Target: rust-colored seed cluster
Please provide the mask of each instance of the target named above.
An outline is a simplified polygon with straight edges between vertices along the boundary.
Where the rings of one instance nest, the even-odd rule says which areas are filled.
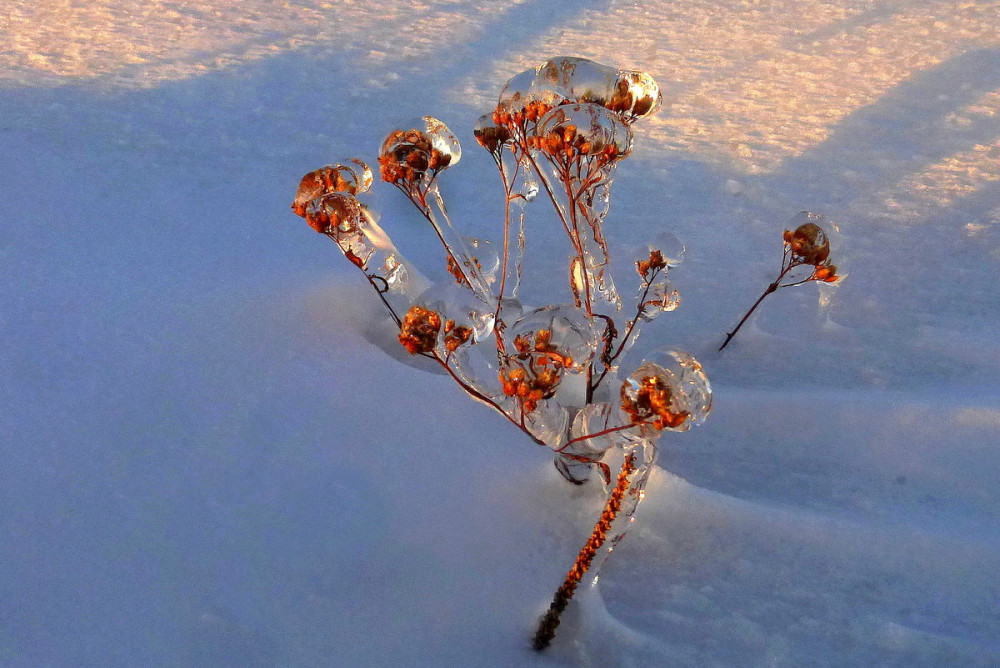
[[[318,205],[307,208],[303,215],[308,225],[317,232],[333,236],[335,240],[359,233],[356,215],[360,212],[360,204],[352,199],[344,200],[340,194],[328,193],[315,201]]]
[[[563,583],[555,594],[549,609],[543,617],[533,640],[533,648],[539,651],[547,647],[560,623],[560,616],[567,606],[583,577],[589,569],[595,556],[606,540],[608,532],[621,509],[621,505],[629,486],[629,477],[636,469],[634,454],[628,454],[625,459],[615,485],[595,526],[588,540],[579,553]]]
[[[444,329],[445,336],[444,341],[447,352],[453,352],[460,346],[467,342],[470,338],[472,334],[472,330],[470,327],[456,324],[454,320],[449,319],[445,322]]]
[[[628,82],[621,78],[616,84],[614,93],[611,100],[603,104],[610,111],[615,112],[633,119],[647,115],[656,103],[655,99],[649,95],[645,95],[636,99],[630,89]]]
[[[491,153],[498,154],[502,148],[512,137],[510,130],[506,127],[501,125],[479,128],[474,131],[474,135],[477,141],[480,145]]]
[[[621,393],[622,408],[629,416],[633,424],[649,424],[658,430],[677,428],[687,420],[690,415],[687,411],[674,412],[671,408],[671,402],[673,395],[670,387],[660,378],[656,376],[649,376],[641,379],[639,389],[634,399],[627,393],[628,385],[623,385]]]
[[[311,201],[325,194],[333,192],[344,192],[356,195],[358,188],[357,179],[351,170],[341,165],[334,166],[328,165],[306,174],[301,180],[292,208],[295,214],[306,218],[306,208]],[[350,175],[350,179],[344,177],[345,172]]]
[[[394,184],[402,183],[413,184],[427,172],[437,172],[447,167],[451,161],[451,155],[434,148],[430,139],[425,133],[415,129],[406,131],[398,130],[390,134],[385,143],[397,147],[379,157],[381,178],[385,181]]]
[[[595,159],[598,165],[608,164],[618,158],[618,149],[616,145],[598,140],[587,140],[583,135],[579,134],[576,126],[570,124],[556,128],[542,136],[534,135],[527,138],[529,147],[541,150],[553,160],[560,164],[572,164],[584,156]]]
[[[536,409],[539,401],[554,396],[566,368],[572,366],[573,360],[551,343],[551,330],[539,329],[532,337],[521,335],[514,338],[514,345],[517,353],[507,358],[505,368],[501,369],[499,377],[505,395],[515,397],[520,401],[524,413],[531,413]]]
[[[398,338],[403,347],[412,355],[419,353],[428,353],[434,350],[442,323],[440,315],[436,311],[430,310],[418,305],[413,305],[407,312],[402,321]]]
[[[433,310],[414,304],[408,311],[401,322],[400,328],[399,341],[410,354],[427,353],[434,351],[442,325],[442,320],[440,314]],[[447,352],[453,352],[470,339],[473,332],[470,327],[456,324],[455,320],[449,319],[444,322],[444,342]]]
[[[498,126],[502,126],[509,129],[515,128],[523,128],[527,122],[535,123],[554,107],[549,104],[536,100],[528,102],[522,109],[512,113],[498,106],[493,114],[494,121]]]
[[[784,241],[795,262],[799,264],[813,265],[815,269],[809,280],[828,282],[833,282],[839,279],[836,273],[837,267],[829,262],[830,247],[829,240],[822,228],[814,223],[805,223],[792,231],[784,230]]]
[[[636,262],[638,273],[644,279],[649,280],[654,271],[665,269],[667,265],[660,250],[651,250],[648,260],[641,260]]]

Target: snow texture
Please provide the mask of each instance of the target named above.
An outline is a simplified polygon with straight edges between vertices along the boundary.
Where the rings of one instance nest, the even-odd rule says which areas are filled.
[[[736,1],[496,0],[412,2],[41,0],[4,9],[0,62],[0,665],[16,668],[114,666],[999,666],[1000,639],[1000,6],[993,0]],[[715,389],[715,411],[701,429],[667,436],[637,522],[602,572],[598,590],[580,592],[549,651],[530,650],[531,630],[591,527],[603,501],[596,485],[569,486],[553,470],[551,456],[443,378],[400,363],[382,350],[370,323],[378,305],[355,270],[287,209],[302,173],[355,155],[373,162],[380,139],[398,122],[427,113],[441,118],[459,135],[467,154],[442,180],[453,217],[473,235],[496,238],[501,202],[492,163],[472,141],[471,128],[511,75],[559,54],[652,72],[666,92],[658,117],[637,124],[636,150],[618,171],[607,225],[625,294],[636,249],[664,231],[684,241],[688,255],[673,277],[684,304],[646,328],[630,359],[671,344],[687,348],[702,361]],[[723,354],[716,347],[779,268],[783,224],[803,209],[821,212],[842,229],[833,261],[850,275],[840,287],[809,285],[773,294]],[[399,248],[429,270],[443,264],[433,238],[394,189],[381,185],[370,199]],[[553,219],[539,200],[529,210],[528,244],[560,243]],[[529,267],[559,292],[564,270],[529,258]]]

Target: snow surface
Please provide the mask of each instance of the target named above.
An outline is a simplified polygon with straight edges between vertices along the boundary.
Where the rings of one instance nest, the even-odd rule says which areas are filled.
[[[596,1],[420,2],[41,0],[4,8],[0,80],[0,666],[999,666],[1000,641],[1000,8],[994,0]],[[511,75],[558,54],[651,71],[666,91],[666,108],[638,130],[634,155],[619,170],[606,232],[624,250],[668,230],[687,244],[687,261],[675,272],[684,305],[645,330],[635,352],[680,344],[700,358],[713,382],[717,407],[703,428],[667,437],[637,522],[602,572],[598,591],[581,592],[548,652],[530,651],[531,629],[589,531],[602,502],[597,486],[571,487],[552,469],[550,456],[443,378],[399,363],[370,342],[366,326],[378,304],[352,267],[287,209],[302,173],[356,155],[373,161],[378,141],[398,121],[428,113],[446,121],[467,146],[443,185],[456,219],[473,233],[496,238],[499,200],[492,164],[472,143],[471,128]],[[714,349],[776,271],[784,222],[802,208],[823,213],[842,228],[835,261],[851,274],[836,290],[810,286],[776,293],[722,355]],[[419,263],[437,256],[432,238],[391,188],[380,187],[371,199],[398,246]],[[552,222],[541,201],[529,212],[530,233],[543,240]]]

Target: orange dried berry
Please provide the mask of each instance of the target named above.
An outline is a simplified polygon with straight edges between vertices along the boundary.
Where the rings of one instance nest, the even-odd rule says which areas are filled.
[[[502,146],[511,139],[511,132],[506,128],[499,125],[478,128],[473,132],[478,143],[492,153],[497,153]]]
[[[409,310],[402,321],[398,338],[403,347],[412,355],[419,353],[427,353],[433,351],[436,345],[439,332],[442,324],[440,315],[436,312],[414,304]]]
[[[830,264],[832,265],[823,265],[816,268],[811,279],[813,280],[827,282],[834,282],[840,278],[840,277],[836,275],[837,266]]]
[[[395,155],[389,154],[385,154],[378,157],[381,178],[388,183],[394,184],[404,177],[405,172]]]

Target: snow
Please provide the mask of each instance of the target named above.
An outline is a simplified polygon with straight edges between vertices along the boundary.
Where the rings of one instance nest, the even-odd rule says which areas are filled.
[[[641,2],[257,2],[100,0],[81,4],[44,0],[7,9],[0,78],[0,555],[0,666],[1000,666],[1000,289],[1000,8],[992,1]],[[540,449],[449,381],[392,358],[370,323],[379,306],[353,268],[288,210],[299,177],[313,168],[357,155],[369,160],[394,123],[427,113],[448,122],[467,149],[442,186],[455,220],[474,234],[495,238],[500,199],[491,160],[474,146],[470,129],[511,75],[558,54],[651,71],[666,91],[668,104],[637,133],[635,154],[618,171],[607,229],[628,285],[630,250],[669,230],[688,247],[675,279],[684,303],[646,328],[632,356],[669,345],[685,346],[703,362],[715,389],[715,410],[702,428],[667,437],[636,523],[601,572],[598,590],[580,592],[549,651],[531,651],[530,632],[600,512],[600,489],[566,485]],[[783,223],[804,208],[822,213],[842,230],[833,261],[851,274],[838,288],[810,285],[773,294],[724,353],[717,345],[779,269]],[[432,238],[393,189],[382,186],[370,198],[398,247],[424,267],[440,260]],[[540,200],[529,209],[529,243],[551,222]]]

